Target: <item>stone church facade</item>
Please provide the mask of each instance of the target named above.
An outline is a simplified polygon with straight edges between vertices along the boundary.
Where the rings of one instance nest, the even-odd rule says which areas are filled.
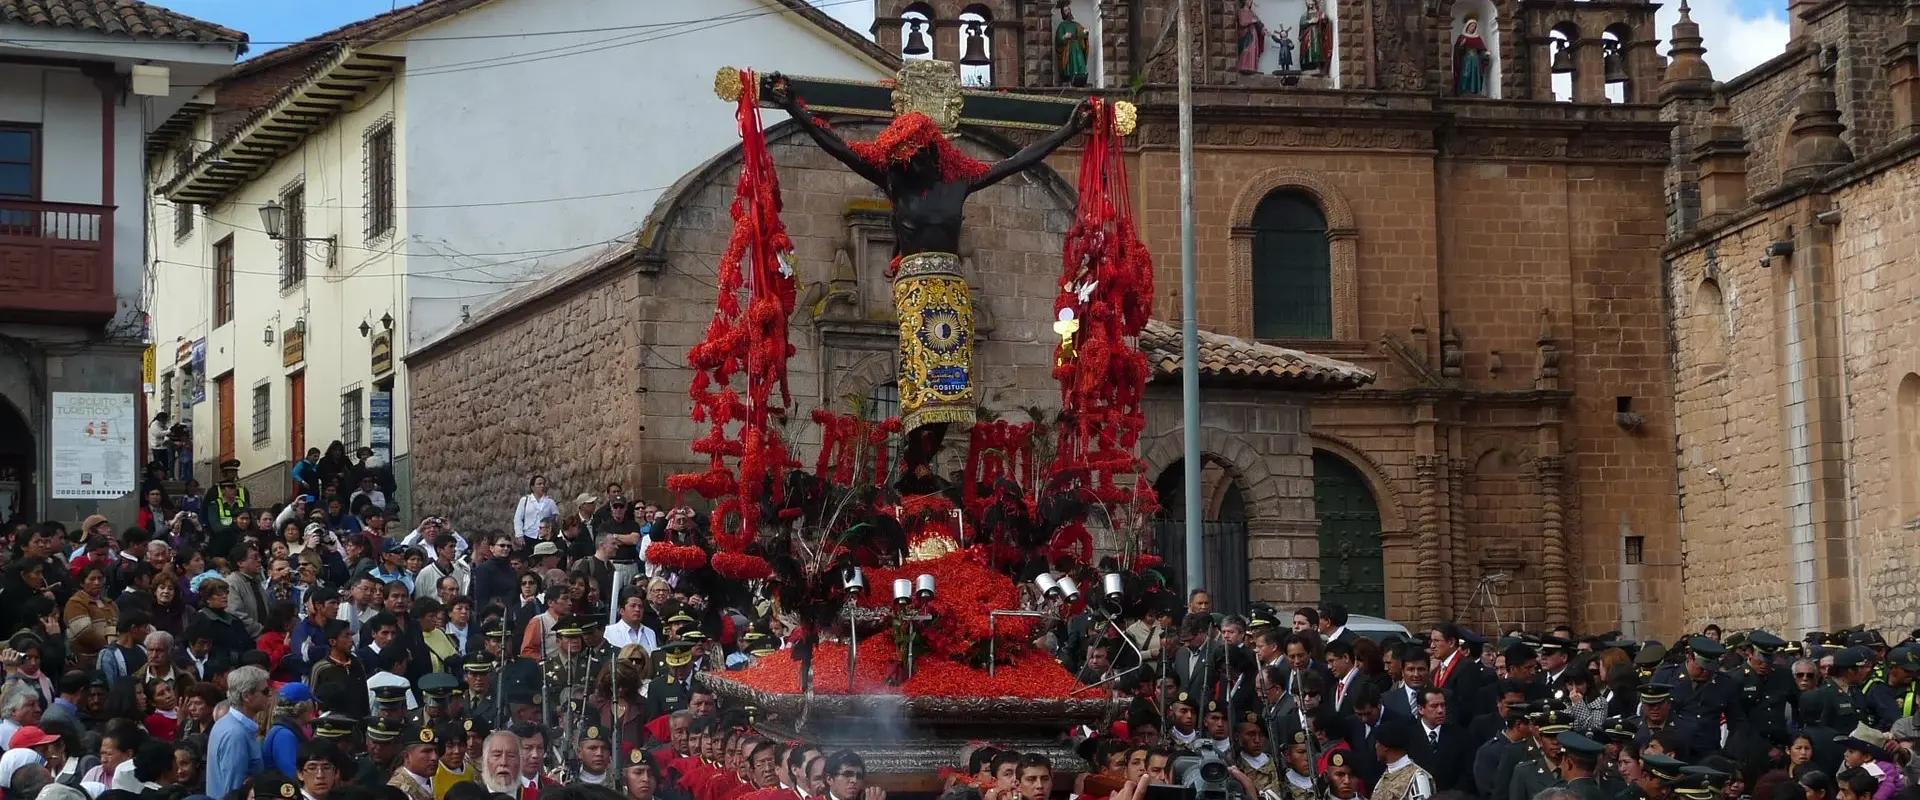
[[[1248,557],[1249,596],[1289,603],[1331,598],[1411,624],[1459,617],[1486,629],[1571,623],[1584,630],[1671,637],[1682,623],[1670,360],[1661,265],[1671,126],[1656,103],[1661,78],[1650,5],[1543,0],[1337,0],[1322,10],[1334,46],[1322,69],[1241,71],[1241,0],[1193,0],[1199,320],[1239,359],[1205,375],[1208,546]],[[619,475],[655,495],[689,461],[685,353],[705,327],[731,183],[723,158],[662,201],[632,249],[611,251],[509,296],[408,360],[421,386],[445,387],[413,401],[419,462],[415,491],[427,509],[502,502],[535,470],[573,491]],[[879,1],[875,34],[882,47],[969,61],[962,79],[1019,92],[1132,96],[1142,114],[1131,152],[1135,211],[1158,262],[1162,319],[1177,318],[1179,223],[1171,0],[1073,0],[1065,6],[1090,33],[1088,87],[1058,73],[1055,42],[1065,15],[1052,1]],[[878,196],[807,143],[780,138],[775,147],[810,295],[794,369],[796,394],[830,404],[856,397],[884,404],[893,351],[874,265],[891,254]],[[983,292],[983,403],[1008,410],[1057,403],[1048,364],[1050,298],[1072,194],[1067,182],[1043,171],[975,198],[964,252]],[[1178,382],[1156,386],[1146,459],[1161,487],[1179,484]],[[1455,62],[1480,56],[1489,70],[1477,93],[1457,90]],[[559,367],[524,391],[497,388],[532,362]],[[1279,358],[1318,366],[1243,379],[1244,364]],[[1293,29],[1296,6],[1253,0],[1253,13]],[[984,156],[1009,152],[1014,144],[974,132],[967,147]],[[1460,45],[1468,18],[1481,26],[1480,50]],[[1078,155],[1065,150],[1050,163],[1070,175]],[[851,136],[872,135],[873,125],[836,123]],[[1352,364],[1375,380],[1342,379]]]
[[[1837,0],[1791,4],[1792,40],[1784,53],[1718,87],[1698,57],[1699,31],[1689,20],[1678,26],[1665,100],[1676,123],[1666,287],[1676,348],[1676,413],[1688,625],[1763,626],[1795,634],[1862,624],[1891,633],[1920,625],[1920,599],[1912,575],[1920,556],[1912,541],[1920,518],[1920,303],[1920,224],[1912,212],[1919,172],[1920,9],[1895,3]]]

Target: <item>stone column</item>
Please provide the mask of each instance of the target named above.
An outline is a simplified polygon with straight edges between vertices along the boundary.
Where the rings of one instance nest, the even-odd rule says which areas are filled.
[[[1546,611],[1547,626],[1571,623],[1568,555],[1563,528],[1562,483],[1564,472],[1563,458],[1559,456],[1543,456],[1535,460],[1542,501],[1541,534],[1542,538],[1542,572]]]
[[[1463,458],[1452,458],[1447,463],[1447,536],[1452,570],[1449,583],[1451,594],[1446,600],[1447,618],[1452,619],[1457,612],[1465,609],[1474,587],[1467,536],[1463,518],[1464,494],[1464,480],[1469,466]]]
[[[1441,609],[1440,586],[1441,577],[1438,492],[1440,457],[1432,455],[1415,456],[1416,481],[1418,492],[1418,526],[1416,544],[1417,607],[1419,616],[1415,624],[1425,624],[1440,619]]]

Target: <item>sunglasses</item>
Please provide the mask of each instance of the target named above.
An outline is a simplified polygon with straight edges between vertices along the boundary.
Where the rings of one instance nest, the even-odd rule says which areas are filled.
[[[864,779],[866,773],[855,771],[842,771],[837,774],[837,777],[845,779]]]

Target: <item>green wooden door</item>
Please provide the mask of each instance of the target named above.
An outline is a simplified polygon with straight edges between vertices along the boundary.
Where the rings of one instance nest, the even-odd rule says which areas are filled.
[[[1328,452],[1316,450],[1313,457],[1320,552],[1320,585],[1322,602],[1337,601],[1345,605],[1350,613],[1385,617],[1384,580],[1380,515],[1371,490],[1360,473],[1345,460]]]

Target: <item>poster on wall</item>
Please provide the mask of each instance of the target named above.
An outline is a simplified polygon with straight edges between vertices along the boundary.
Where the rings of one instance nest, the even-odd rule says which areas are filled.
[[[136,466],[138,438],[142,433],[133,394],[54,392],[52,396],[52,497],[56,499],[114,499],[135,492],[138,476]]]
[[[383,464],[392,467],[392,393],[377,391],[372,393],[369,399],[369,445]]]
[[[206,401],[206,339],[195,340],[192,346],[192,356],[191,361],[193,379],[188,391],[183,392],[183,396],[187,396],[191,398],[186,404],[190,406],[197,405]]]

